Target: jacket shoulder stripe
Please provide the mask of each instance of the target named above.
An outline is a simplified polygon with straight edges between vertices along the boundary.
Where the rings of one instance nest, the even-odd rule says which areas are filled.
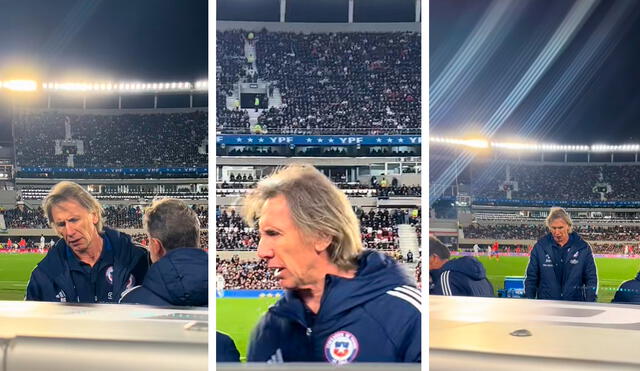
[[[449,277],[450,271],[446,271],[441,274],[440,281],[440,283],[442,287],[443,295],[448,296],[452,296],[452,294],[450,286]]]
[[[397,287],[392,290],[393,291],[395,291],[403,293],[408,295],[412,297],[418,301],[419,302],[421,302],[421,295],[416,293],[417,292],[401,287]]]
[[[421,306],[419,302],[415,300],[416,299],[412,297],[403,293],[392,290],[390,290],[386,292],[386,293],[392,296],[396,297],[405,301],[409,303],[414,306],[417,310],[421,312]]]
[[[412,286],[406,285],[404,285],[400,287],[411,291],[415,293],[419,296],[421,297],[422,296],[422,292],[417,288]]]
[[[140,287],[142,287],[142,285],[136,285],[138,286],[134,286],[128,289],[127,289],[121,293],[121,296],[118,302],[120,303],[124,297],[132,291]]]

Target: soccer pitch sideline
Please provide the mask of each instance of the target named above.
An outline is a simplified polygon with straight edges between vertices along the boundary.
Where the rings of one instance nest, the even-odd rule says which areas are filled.
[[[19,254],[3,253],[0,256],[0,300],[24,300],[27,284],[31,273],[34,267],[44,258],[44,254],[32,253]]]
[[[243,298],[221,298],[216,300],[217,329],[230,335],[234,340],[243,360],[245,360],[248,342],[251,331],[267,308],[276,302],[277,298],[261,298],[257,299]],[[599,279],[598,302],[610,302],[620,284],[624,281],[634,278],[640,269],[640,259],[602,258],[596,258]],[[488,277],[494,287],[496,294],[498,289],[503,288],[505,276],[524,276],[529,257],[500,257],[500,261],[489,259],[485,256],[480,256],[479,259],[486,268]]]

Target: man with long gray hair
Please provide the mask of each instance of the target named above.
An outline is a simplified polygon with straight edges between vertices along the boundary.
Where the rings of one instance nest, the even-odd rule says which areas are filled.
[[[108,227],[103,226],[102,208],[98,201],[81,186],[72,182],[64,181],[55,185],[43,202],[43,208],[52,227],[61,238],[49,251],[43,260],[33,270],[27,287],[26,300],[90,303],[117,303],[121,293],[143,280],[149,265],[147,252],[140,246],[132,241],[131,237]]]
[[[260,182],[244,201],[243,215],[249,226],[258,226],[260,237],[258,256],[266,261],[271,274],[287,292],[263,317],[252,334],[247,358],[249,362],[326,362],[337,364],[356,362],[419,362],[421,358],[420,340],[421,296],[413,278],[389,256],[370,250],[363,250],[359,223],[347,198],[327,177],[310,165],[294,164],[280,170]]]
[[[542,299],[592,302],[596,300],[598,284],[597,270],[591,248],[573,229],[572,219],[564,209],[557,207],[552,207],[546,220],[546,225],[550,232],[539,240],[532,249],[526,271],[525,286],[525,297],[532,299]]]

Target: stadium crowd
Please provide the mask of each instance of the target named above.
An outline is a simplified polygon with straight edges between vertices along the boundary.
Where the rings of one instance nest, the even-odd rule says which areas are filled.
[[[257,78],[269,82],[280,91],[282,105],[264,110],[258,118],[258,124],[263,132],[306,135],[315,134],[418,134],[420,129],[420,35],[416,33],[328,33],[310,34],[263,31],[255,34]],[[241,58],[236,58],[245,42],[237,31],[218,32],[219,74],[224,83],[218,85],[218,95],[229,95],[231,84],[242,79],[249,69],[245,68],[243,73]],[[250,133],[249,123],[240,112],[233,116],[225,106],[219,111],[216,126],[217,131],[225,133]]]
[[[117,168],[128,167],[135,168],[198,167],[208,165],[207,153],[199,153],[199,148],[207,138],[207,112],[196,111],[187,113],[137,114],[107,115],[47,113],[35,113],[22,116],[15,126],[15,135],[16,161],[18,166],[35,167],[67,167],[67,152],[74,153],[74,166],[81,168]],[[65,122],[70,125],[71,141],[81,140],[84,154],[79,154],[75,144],[62,146],[62,154],[55,155],[56,141],[65,139]]]
[[[398,249],[398,224],[411,224],[416,230],[420,239],[420,213],[418,209],[409,210],[399,209],[382,209],[376,210],[372,209],[366,212],[360,208],[356,208],[356,214],[360,222],[361,234],[364,247],[372,249],[393,250]],[[235,209],[224,209],[216,207],[216,250],[256,250],[259,242],[259,233],[253,228],[249,228]]]
[[[463,229],[465,238],[480,238],[502,240],[508,239],[537,240],[549,232],[547,227],[542,224],[529,224],[513,225],[501,224],[483,225],[473,224]],[[587,225],[574,225],[573,230],[581,235],[585,240],[592,241],[640,241],[640,226],[630,225],[595,226]]]
[[[13,209],[0,210],[0,214],[4,216],[5,224],[7,228],[14,229],[45,229],[49,228],[49,224],[42,208],[40,207],[33,209],[26,207],[21,207]],[[143,208],[139,206],[126,206],[104,205],[103,210],[104,224],[111,227],[119,229],[142,229],[142,224]],[[199,206],[193,205],[192,208],[198,216],[202,229],[206,229],[208,225],[208,210],[206,206]]]

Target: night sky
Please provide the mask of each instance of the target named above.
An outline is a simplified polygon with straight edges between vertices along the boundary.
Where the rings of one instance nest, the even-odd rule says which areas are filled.
[[[430,135],[479,134],[497,139],[523,138],[558,143],[640,143],[640,2],[623,0],[594,2],[594,6],[589,8],[590,1],[541,1],[431,0],[430,5]],[[563,21],[574,26],[565,28],[566,42],[553,44],[557,46],[554,53],[545,53]],[[485,32],[472,33],[483,23]],[[547,55],[549,64],[541,63],[541,55]],[[475,43],[464,44],[473,34]],[[584,16],[577,17],[579,5]],[[567,17],[573,7],[574,17]]]
[[[54,1],[30,0],[12,1],[0,0],[0,79],[19,71],[34,71],[37,76],[43,79],[82,76],[95,76],[118,79],[134,78],[147,81],[186,80],[192,81],[207,77],[207,7],[207,0],[138,0],[134,1],[116,0],[58,0]]]

